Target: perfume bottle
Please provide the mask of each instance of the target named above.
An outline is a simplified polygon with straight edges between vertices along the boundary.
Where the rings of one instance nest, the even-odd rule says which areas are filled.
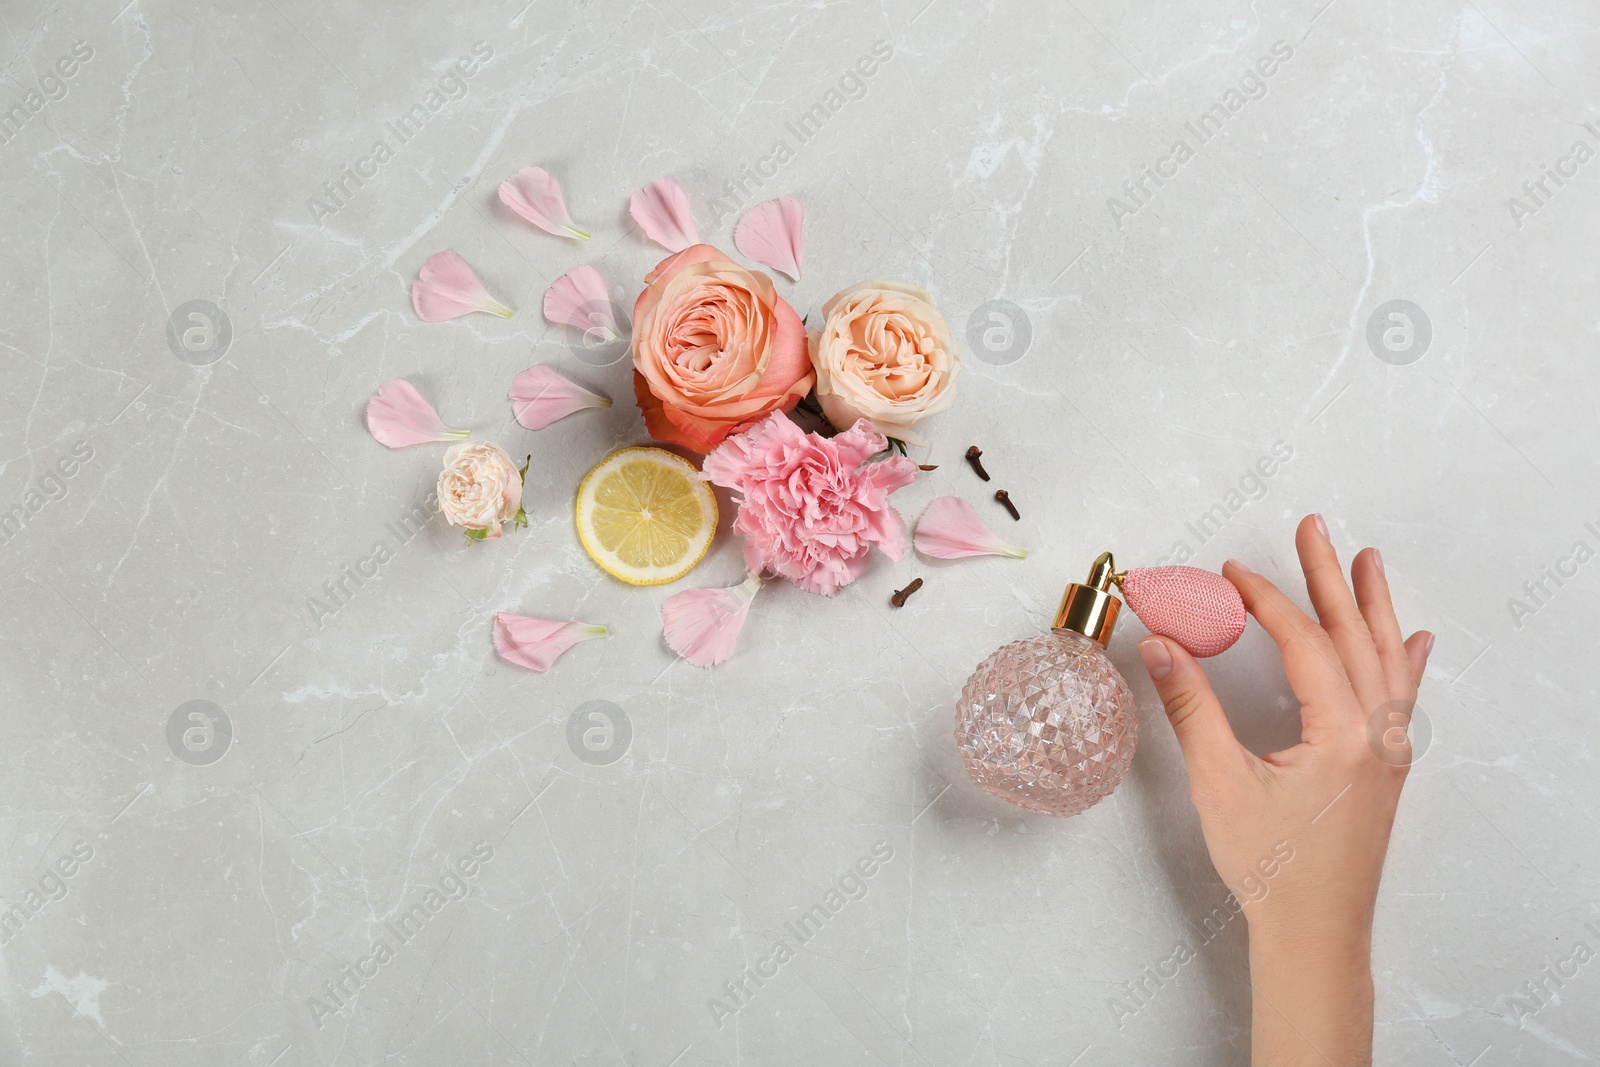
[[[1015,640],[993,653],[976,668],[963,688],[956,714],[955,739],[969,775],[980,788],[1002,800],[1033,812],[1068,817],[1086,810],[1113,792],[1131,763],[1137,740],[1136,705],[1128,686],[1104,652],[1122,603],[1109,589],[1125,576],[1116,573],[1109,551],[1096,559],[1086,582],[1067,585],[1049,634]]]

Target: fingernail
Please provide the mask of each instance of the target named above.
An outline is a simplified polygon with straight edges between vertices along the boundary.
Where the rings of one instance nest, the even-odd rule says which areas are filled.
[[[1437,636],[1430,632],[1425,646],[1424,659],[1426,660],[1430,657],[1434,647]]]
[[[1317,528],[1320,533],[1325,540],[1330,540],[1329,531],[1324,519],[1320,513],[1314,513],[1312,517]]]
[[[1137,649],[1149,675],[1153,681],[1160,682],[1170,674],[1173,664],[1172,658],[1164,643],[1154,637],[1144,639],[1138,644]]]
[[[1374,563],[1381,574],[1386,576],[1386,571],[1381,553],[1378,549],[1374,548],[1372,550]]]
[[[1226,562],[1246,574],[1254,574],[1252,569],[1242,562],[1236,559],[1230,559]]]

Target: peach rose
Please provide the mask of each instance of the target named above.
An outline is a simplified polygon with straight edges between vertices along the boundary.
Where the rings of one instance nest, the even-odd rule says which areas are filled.
[[[922,443],[911,429],[924,418],[949,408],[962,360],[949,326],[923,290],[886,281],[869,281],[839,291],[823,307],[824,325],[809,338],[810,354],[817,377],[817,396],[827,420],[836,428],[846,428],[865,418],[878,433],[914,444]]]
[[[710,245],[695,244],[661,261],[645,278],[646,286],[635,305],[633,335],[636,398],[652,438],[706,454],[733,432],[776,410],[788,412],[815,384],[804,329],[794,310],[777,295],[769,276],[739,267]]]
[[[473,539],[498,538],[502,536],[501,524],[509,520],[525,526],[526,521],[522,508],[523,485],[521,472],[505,451],[492,443],[479,441],[459,443],[447,451],[436,489],[440,510],[451,525],[465,527],[468,537]]]

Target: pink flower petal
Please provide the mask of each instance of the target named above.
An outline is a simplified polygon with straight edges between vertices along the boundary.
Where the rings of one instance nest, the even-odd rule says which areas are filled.
[[[763,265],[783,273],[793,280],[800,280],[803,254],[802,234],[804,215],[802,205],[794,197],[787,195],[755,205],[742,216],[734,230],[734,244],[741,254]]]
[[[365,412],[369,431],[378,442],[392,449],[423,443],[465,438],[469,436],[469,431],[447,429],[430,403],[406,379],[395,379],[381,385],[370,399]]]
[[[610,399],[580,387],[547,365],[537,365],[517,374],[509,392],[516,420],[527,429],[540,430],[566,416],[586,408],[609,408],[612,404]]]
[[[671,649],[692,664],[702,667],[709,667],[727,660],[734,652],[751,604],[762,583],[760,576],[752,572],[741,585],[722,589],[692,589],[672,595],[663,603],[662,612],[664,638]]]
[[[575,226],[566,208],[561,188],[555,178],[539,167],[528,167],[519,171],[510,179],[499,186],[498,195],[501,202],[528,222],[552,234],[570,237],[581,241],[590,239],[591,234]]]
[[[435,322],[453,319],[472,312],[485,312],[509,319],[515,313],[494,299],[487,291],[464,259],[455,251],[445,251],[436,254],[424,263],[412,288],[413,309],[423,321]]]
[[[1007,544],[986,527],[971,504],[961,497],[943,496],[931,501],[917,521],[914,531],[914,544],[917,551],[934,558],[951,559],[977,555],[1004,555],[1019,559],[1026,558],[1026,551]]]
[[[588,640],[611,636],[605,626],[537,619],[500,611],[494,617],[493,638],[497,654],[507,662],[539,672],[547,671],[558,658],[576,644]]]
[[[675,253],[700,242],[688,199],[678,182],[669,176],[658,179],[632,195],[629,204],[630,215],[641,227],[648,238]]]
[[[608,343],[622,335],[604,280],[595,268],[585,264],[574,268],[556,279],[546,291],[543,301],[544,318],[553,324],[569,326],[584,331],[585,336],[601,343]]]

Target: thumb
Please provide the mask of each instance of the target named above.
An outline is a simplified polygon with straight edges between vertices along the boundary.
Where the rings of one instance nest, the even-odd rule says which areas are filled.
[[[1215,774],[1240,751],[1240,747],[1204,672],[1189,653],[1173,640],[1152,635],[1139,642],[1138,652],[1160,697],[1179,744],[1193,784],[1211,774]]]

